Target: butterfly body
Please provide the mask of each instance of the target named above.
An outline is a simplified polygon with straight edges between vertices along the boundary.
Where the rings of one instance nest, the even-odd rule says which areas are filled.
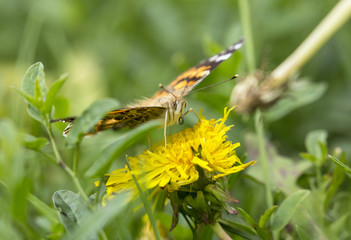
[[[107,113],[105,117],[97,123],[93,130],[87,134],[91,134],[111,128],[117,130],[126,127],[133,128],[150,120],[162,118],[164,119],[164,128],[177,122],[181,124],[183,123],[183,118],[189,111],[184,113],[187,103],[184,97],[188,95],[191,91],[221,63],[227,59],[238,49],[242,46],[243,40],[240,41],[232,45],[228,48],[220,53],[202,62],[178,76],[175,80],[165,87],[163,87],[150,98],[142,100],[128,106],[124,109],[115,110]],[[64,135],[67,135],[75,118],[67,118],[54,120],[52,122],[70,122],[69,126],[64,131]]]

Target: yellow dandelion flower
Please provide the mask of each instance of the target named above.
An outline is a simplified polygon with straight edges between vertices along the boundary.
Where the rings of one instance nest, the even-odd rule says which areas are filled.
[[[224,124],[227,119],[231,109],[224,108],[224,118],[216,120],[207,120],[203,118],[192,128],[188,128],[167,138],[167,148],[161,143],[135,157],[129,157],[130,165],[132,170],[130,172],[127,167],[113,171],[106,184],[108,195],[128,190],[135,190],[135,185],[132,178],[134,174],[140,183],[149,189],[156,187],[160,187],[170,192],[176,191],[182,187],[192,184],[196,184],[201,174],[205,174],[208,181],[215,181],[219,178],[242,170],[249,166],[253,165],[256,161],[253,161],[243,164],[237,156],[235,150],[241,144],[228,141],[226,134],[232,126],[227,126]]]

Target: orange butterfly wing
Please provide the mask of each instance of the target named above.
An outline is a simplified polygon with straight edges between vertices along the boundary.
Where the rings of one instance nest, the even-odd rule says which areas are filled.
[[[180,98],[184,97],[206,77],[220,64],[227,59],[238,49],[242,46],[243,42],[242,39],[225,50],[218,54],[213,56],[181,74],[166,87],[167,90],[162,89],[155,93],[154,96],[149,99],[142,100],[134,104],[130,105],[125,109],[121,109],[109,112],[104,118],[97,123],[93,131],[91,134],[111,128],[117,130],[126,127],[133,128],[141,124],[154,119],[163,118],[166,110],[167,103],[175,97],[169,92]],[[64,134],[68,133],[75,118],[69,118],[52,120],[52,122],[60,121],[61,122],[71,122],[69,126],[65,129]]]
[[[244,40],[241,40],[236,43],[232,45],[225,50],[213,56],[193,67],[189,69],[180,75],[174,80],[165,88],[168,90],[162,89],[155,93],[149,102],[150,103],[158,104],[163,105],[161,104],[173,97],[166,91],[171,92],[178,97],[183,97],[185,96],[200,83],[219,65],[224,61],[228,59],[232,54],[242,46]]]

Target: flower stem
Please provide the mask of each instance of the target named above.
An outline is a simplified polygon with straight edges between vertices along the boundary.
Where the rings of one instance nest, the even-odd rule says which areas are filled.
[[[257,108],[255,118],[255,123],[256,131],[258,136],[259,152],[259,158],[262,165],[262,167],[264,178],[266,193],[266,200],[268,208],[272,207],[273,205],[273,198],[271,188],[271,182],[269,170],[268,165],[268,161],[265,142],[264,131],[263,116],[261,111]],[[277,231],[272,231],[273,239],[279,239],[279,232]]]
[[[215,223],[215,224],[210,226],[212,226],[212,229],[217,236],[220,240],[232,240],[232,239],[223,229],[219,223]]]
[[[61,156],[59,152],[55,141],[53,135],[50,123],[46,124],[45,124],[47,132],[48,132],[53,149],[56,159],[56,163],[64,169],[71,177],[78,191],[86,202],[87,202],[90,207],[91,205],[90,200],[84,191],[76,175],[62,160]]]
[[[240,13],[245,39],[245,43],[246,49],[245,47],[247,59],[248,72],[253,74],[256,69],[255,58],[254,46],[253,39],[251,19],[249,1],[247,0],[240,0],[238,1]]]
[[[326,42],[351,16],[351,0],[340,0],[337,4],[321,22],[295,51],[281,64],[274,70],[268,78],[269,80],[265,83],[268,88],[273,89],[283,85],[287,80],[290,77],[304,65]]]
[[[273,200],[271,190],[271,183],[268,165],[268,161],[267,156],[265,143],[264,132],[263,119],[262,112],[258,109],[256,112],[255,118],[255,122],[256,130],[258,136],[259,152],[259,158],[262,165],[263,173],[265,181],[266,193],[266,199],[268,207],[269,208],[274,205],[273,204]]]

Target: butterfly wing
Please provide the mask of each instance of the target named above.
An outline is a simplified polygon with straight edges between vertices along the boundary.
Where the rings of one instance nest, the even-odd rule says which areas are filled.
[[[206,77],[220,64],[227,59],[237,50],[242,46],[243,42],[242,39],[225,50],[213,56],[193,67],[188,70],[180,75],[166,87],[168,91],[179,97],[182,97],[186,95],[202,81]],[[146,103],[153,105],[164,105],[161,103],[167,102],[172,97],[165,89],[161,89]]]
[[[143,123],[147,122],[151,120],[158,119],[164,117],[164,112],[165,114],[166,109],[165,107],[157,106],[152,106],[148,107],[138,107],[123,109],[115,110],[107,113],[104,118],[97,123],[92,131],[85,135],[91,135],[104,130],[111,128],[117,130],[126,127],[133,128],[138,126]],[[73,123],[76,118],[71,116],[70,118],[56,119],[50,121],[53,122],[68,122],[70,123],[65,129],[63,133],[64,136],[67,136],[73,125]]]
[[[96,132],[104,130],[110,128],[117,130],[126,127],[133,128],[138,126],[143,123],[147,122],[151,120],[162,118],[166,110],[166,107],[156,106],[150,106],[148,107],[137,107],[118,110],[112,111],[106,114],[106,115],[95,127]]]
[[[93,131],[86,134],[89,135],[107,129],[112,128],[116,130],[126,127],[133,128],[141,124],[154,119],[162,118],[167,110],[166,108],[167,104],[173,97],[169,92],[170,92],[180,98],[186,95],[194,88],[220,64],[227,59],[238,49],[242,46],[243,42],[242,39],[225,50],[216,55],[213,56],[190,69],[180,75],[166,87],[167,91],[164,88],[157,92],[152,98],[140,101],[135,104],[129,105],[129,108],[112,111],[106,114],[104,118],[98,122]],[[52,122],[71,122],[64,131],[64,135],[67,135],[71,128],[75,117],[69,118],[52,120]]]

